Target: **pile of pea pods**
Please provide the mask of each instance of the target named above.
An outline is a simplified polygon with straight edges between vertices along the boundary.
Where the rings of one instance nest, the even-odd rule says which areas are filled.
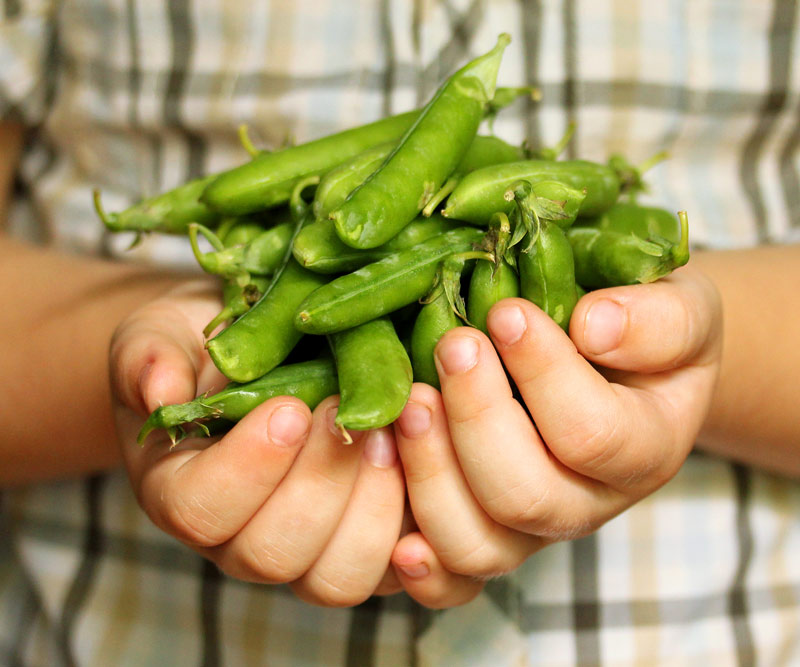
[[[500,59],[511,38],[503,33],[492,50],[470,62],[445,81],[425,107],[274,152],[259,151],[244,137],[252,159],[236,168],[199,179],[114,214],[105,212],[95,191],[97,213],[109,230],[186,234],[201,268],[222,280],[224,308],[204,329],[208,354],[231,383],[219,393],[153,411],[140,432],[140,443],[153,429],[165,429],[174,444],[185,437],[223,432],[260,403],[279,394],[297,396],[312,408],[332,393],[341,395],[336,420],[346,442],[349,430],[373,429],[390,424],[401,414],[415,380],[439,386],[433,351],[443,333],[457,326],[473,326],[485,331],[488,310],[503,297],[523,297],[535,303],[566,331],[576,302],[586,290],[654,281],[689,261],[687,215],[636,204],[634,195],[644,187],[640,171],[618,155],[606,163],[557,159],[569,136],[550,150],[513,146],[492,135],[477,134],[482,122],[530,88],[496,88]]]

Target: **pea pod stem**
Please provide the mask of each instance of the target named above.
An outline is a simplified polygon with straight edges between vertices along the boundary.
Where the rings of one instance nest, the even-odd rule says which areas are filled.
[[[263,152],[257,149],[252,142],[249,135],[249,129],[247,124],[241,123],[238,128],[238,136],[240,143],[247,153],[253,158],[258,156]]]

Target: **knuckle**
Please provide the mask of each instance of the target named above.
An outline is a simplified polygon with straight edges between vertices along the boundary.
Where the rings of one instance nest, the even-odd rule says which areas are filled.
[[[240,551],[237,556],[237,569],[246,573],[249,580],[273,584],[285,584],[297,580],[304,572],[303,568],[298,559],[286,551],[279,549],[274,544],[265,544],[262,540],[256,541],[245,539]]]
[[[440,558],[445,568],[451,573],[474,578],[481,580],[486,580],[506,574],[511,568],[503,551],[496,546],[492,540],[487,539],[450,553],[441,553]]]
[[[510,485],[499,494],[482,502],[485,510],[493,520],[504,526],[526,532],[535,532],[536,528],[547,521],[552,512],[549,501],[549,491],[547,487],[541,488],[535,488],[533,480],[527,480],[518,484]]]
[[[573,417],[563,421],[562,431],[547,439],[548,443],[557,454],[558,458],[568,466],[581,470],[600,471],[616,458],[623,444],[622,431],[622,419],[615,410],[594,410],[580,418]]]
[[[230,537],[225,527],[223,518],[219,516],[199,498],[194,498],[189,502],[182,494],[170,493],[162,497],[161,524],[169,533],[182,540],[193,545],[207,547],[219,545]]]
[[[332,608],[343,608],[355,606],[365,601],[370,595],[372,591],[366,588],[363,581],[355,577],[332,577],[320,572],[314,572],[303,581],[302,594],[299,587],[292,587],[307,601],[315,605]]]

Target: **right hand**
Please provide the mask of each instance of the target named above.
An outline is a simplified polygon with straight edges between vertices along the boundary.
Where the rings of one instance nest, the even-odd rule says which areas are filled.
[[[136,311],[117,327],[110,349],[111,382],[115,401],[115,418],[124,461],[139,504],[157,526],[218,565],[223,572],[242,580],[264,583],[289,583],[298,596],[311,603],[327,606],[356,605],[373,594],[389,594],[401,589],[389,561],[400,534],[404,508],[404,484],[392,428],[352,433],[354,444],[345,447],[333,422],[338,398],[328,397],[312,413],[306,405],[293,397],[277,397],[264,402],[219,439],[187,439],[172,449],[165,433],[153,433],[140,448],[135,439],[145,417],[159,405],[185,402],[204,392],[217,392],[226,382],[203,348],[202,329],[221,307],[216,289],[203,280],[181,286]]]

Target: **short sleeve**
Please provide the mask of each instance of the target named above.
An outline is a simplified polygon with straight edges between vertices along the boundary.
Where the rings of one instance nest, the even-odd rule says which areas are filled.
[[[3,3],[0,13],[3,17],[0,21],[0,120],[14,119],[31,126],[40,123],[43,119],[54,84],[54,68],[47,66],[55,47],[56,23],[56,0],[16,0]]]

